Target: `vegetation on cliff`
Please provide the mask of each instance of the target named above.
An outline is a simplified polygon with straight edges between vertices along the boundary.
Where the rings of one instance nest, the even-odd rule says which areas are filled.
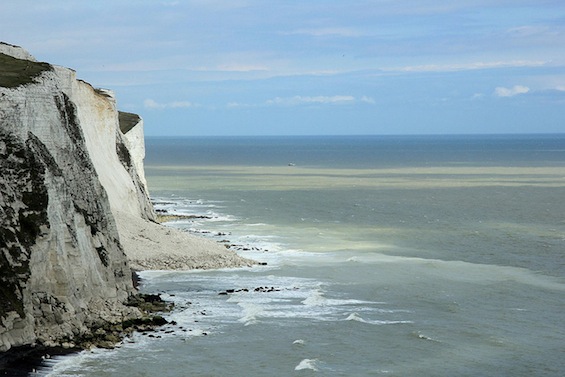
[[[45,71],[52,70],[52,66],[47,63],[35,62],[27,60],[18,59],[8,55],[0,53],[0,73],[0,86],[8,88],[12,88],[32,83],[35,81],[35,78]]]

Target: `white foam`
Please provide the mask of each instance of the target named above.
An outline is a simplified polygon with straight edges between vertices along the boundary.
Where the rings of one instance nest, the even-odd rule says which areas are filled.
[[[302,301],[302,304],[309,306],[336,306],[359,305],[376,305],[385,304],[387,303],[381,302],[365,301],[361,300],[351,299],[330,299],[325,297],[323,290],[317,289],[312,292],[312,294]],[[387,313],[397,312],[397,311],[381,309],[373,309],[380,312]]]
[[[258,260],[272,265],[279,266],[283,260],[288,264],[301,263],[303,258],[312,258],[313,254],[291,248],[280,242],[280,237],[274,236],[275,231],[272,225],[261,223],[244,223],[237,217],[217,211],[218,208],[224,208],[215,203],[223,203],[196,199],[183,199],[177,197],[173,198],[157,198],[156,209],[165,210],[169,213],[182,215],[203,216],[202,218],[194,218],[169,222],[168,225],[207,237],[214,238],[219,234],[223,237],[228,239],[230,243],[237,246],[233,248],[237,253],[245,257]]]
[[[322,291],[318,289],[318,290],[313,291],[311,295],[304,300],[301,303],[307,306],[322,306],[327,304],[327,300],[324,296]]]
[[[84,372],[89,370],[88,364],[92,364],[93,360],[110,357],[120,350],[118,349],[105,349],[93,348],[95,349],[82,351],[76,354],[52,357],[47,365],[51,368],[50,372],[45,376],[50,377],[64,376],[69,377],[79,375],[84,375]],[[139,347],[143,347],[142,341],[140,341],[133,346]],[[124,343],[123,347],[130,347],[132,343]],[[74,371],[78,371],[80,374],[73,374]]]
[[[390,317],[397,313],[404,313],[408,311],[379,307],[383,302],[327,297],[327,293],[323,288],[325,284],[315,279],[311,279],[287,276],[263,275],[265,270],[258,274],[251,270],[231,271],[224,272],[219,271],[211,272],[181,271],[167,272],[160,271],[142,272],[142,278],[154,278],[153,283],[161,282],[170,287],[178,286],[178,290],[166,292],[163,297],[175,302],[177,308],[166,317],[188,328],[201,328],[209,332],[215,331],[216,327],[231,323],[241,323],[248,326],[262,321],[281,319],[310,319],[320,321],[342,321],[344,317],[353,312],[373,317],[379,314]],[[374,324],[397,323],[397,321],[366,321]],[[191,305],[185,306],[189,300]],[[197,320],[197,325],[191,326]],[[146,284],[153,284],[150,280]]]
[[[294,345],[304,345],[305,343],[306,342],[302,339],[298,339],[294,341],[293,344]]]
[[[438,340],[426,335],[425,335],[418,331],[415,335],[416,335],[418,339],[420,339],[435,342],[439,342]]]
[[[208,218],[202,219],[200,220],[215,222],[234,222],[238,220],[238,218],[234,216],[230,215],[221,214],[214,212],[208,211],[205,215],[211,218]]]
[[[258,305],[247,303],[241,303],[237,304],[243,309],[243,316],[238,320],[246,326],[259,322],[257,317],[261,315],[264,311],[262,307]]]
[[[308,369],[309,370],[317,371],[319,370],[317,365],[319,360],[315,359],[304,359],[295,367],[295,371]]]
[[[185,223],[189,222],[202,223],[206,221],[215,222],[233,222],[238,220],[238,218],[234,216],[221,213],[216,210],[218,209],[222,209],[221,201],[209,201],[189,199],[183,199],[157,198],[156,197],[154,206],[156,210],[162,210],[172,215],[189,216],[204,216],[204,218],[195,218],[187,220],[179,220],[169,223],[174,224]]]
[[[376,325],[381,325],[402,324],[408,324],[413,323],[413,321],[397,320],[367,320],[363,318],[357,313],[353,312],[344,320],[349,321],[356,321],[362,323]]]

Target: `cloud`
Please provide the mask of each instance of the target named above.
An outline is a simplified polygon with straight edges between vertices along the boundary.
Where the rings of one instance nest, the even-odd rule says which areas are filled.
[[[360,101],[366,103],[371,104],[375,104],[376,102],[373,98],[366,96],[362,96],[364,97],[361,97]]]
[[[244,64],[222,64],[224,65],[219,65],[215,70],[225,72],[244,72],[265,71],[269,71],[268,67],[264,65]]]
[[[258,107],[257,105],[251,104],[247,104],[233,101],[228,103],[227,106],[229,109],[242,108],[249,108]]]
[[[516,95],[528,93],[531,90],[528,87],[520,85],[516,85],[510,88],[500,87],[495,88],[494,94],[499,97],[511,97]]]
[[[364,96],[358,99],[356,97],[349,95],[321,96],[301,96],[297,95],[292,97],[278,97],[266,101],[266,105],[291,106],[314,104],[322,104],[331,105],[350,104],[360,102],[374,104],[375,100],[370,97]]]
[[[537,36],[546,36],[552,34],[552,33],[556,35],[557,31],[553,31],[547,26],[537,26],[525,25],[527,26],[514,27],[507,30],[508,34],[522,38],[526,37]]]
[[[326,28],[306,29],[300,29],[289,32],[283,33],[280,34],[287,35],[305,35],[319,37],[329,36],[350,37],[359,37],[367,35],[367,34],[355,29],[342,27],[330,27]]]
[[[387,68],[382,70],[389,71],[412,72],[438,72],[461,71],[486,69],[501,68],[524,67],[540,67],[548,64],[548,61],[518,60],[512,61],[503,61],[483,62],[479,62],[456,64],[435,65],[433,64],[429,65],[407,66],[396,68]]]
[[[351,96],[335,95],[337,96],[305,96],[281,97],[277,97],[273,99],[267,101],[267,104],[284,105],[289,105],[310,104],[314,103],[321,104],[326,104],[349,103],[355,101],[355,97]]]
[[[152,99],[146,99],[144,102],[144,107],[150,109],[156,109],[179,108],[184,108],[199,107],[199,105],[188,101],[175,101],[167,103],[159,103],[155,101]]]
[[[357,97],[349,95],[319,96],[303,96],[298,95],[290,97],[277,97],[268,100],[262,103],[243,103],[234,101],[227,104],[227,108],[232,109],[255,108],[267,106],[272,106],[289,107],[296,106],[319,105],[325,105],[329,106],[336,105],[343,105],[359,103],[374,105],[377,102],[372,97],[366,96]]]

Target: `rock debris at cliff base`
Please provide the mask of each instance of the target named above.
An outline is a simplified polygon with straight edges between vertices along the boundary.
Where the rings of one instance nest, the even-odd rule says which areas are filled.
[[[243,258],[214,241],[186,233],[173,228],[139,219],[123,213],[118,213],[116,217],[120,236],[131,267],[137,270],[163,270],[210,269],[251,266],[257,263],[251,260]]]

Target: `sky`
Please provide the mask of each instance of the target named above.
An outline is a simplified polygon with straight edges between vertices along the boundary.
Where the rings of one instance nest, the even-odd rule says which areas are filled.
[[[196,136],[221,135],[333,135],[561,133],[565,132],[565,1],[560,0],[138,0],[2,0],[0,7],[0,41],[22,46],[39,60],[75,69],[78,77],[97,87],[114,90],[120,110],[137,113],[144,119],[146,135]]]

